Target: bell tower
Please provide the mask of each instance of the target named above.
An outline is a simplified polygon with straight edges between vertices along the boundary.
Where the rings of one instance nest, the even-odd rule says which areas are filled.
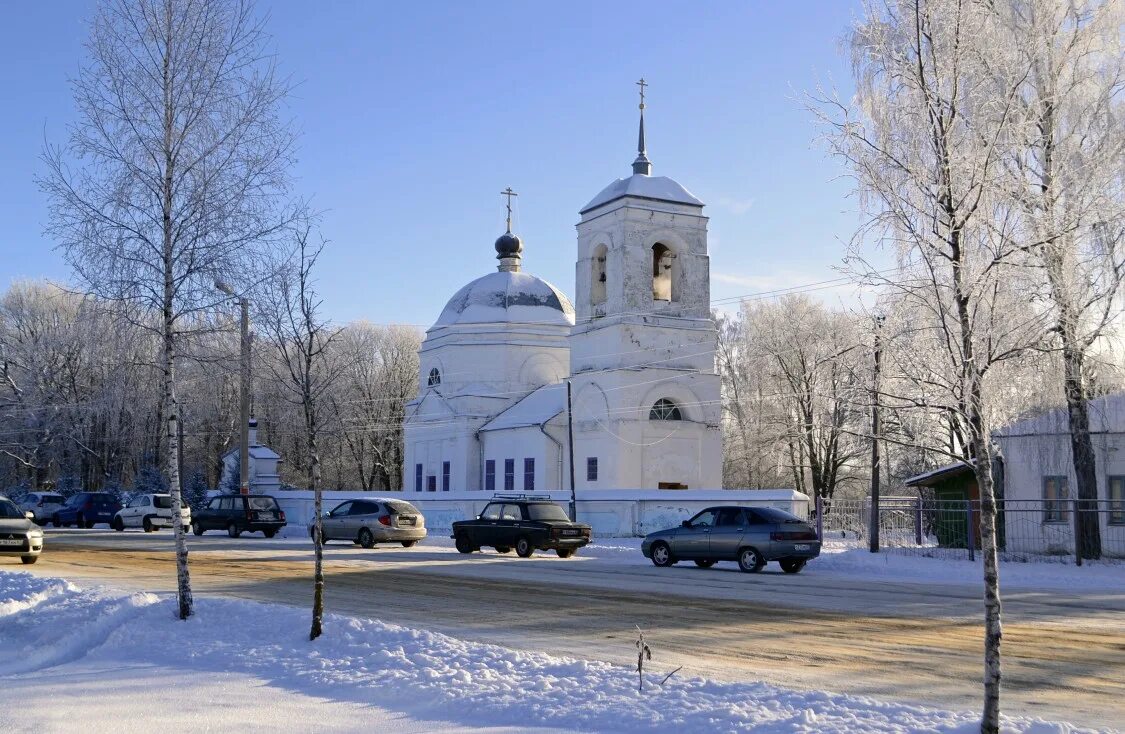
[[[702,202],[671,178],[652,175],[652,165],[647,156],[644,121],[646,83],[642,80],[637,154],[630,177],[612,182],[580,211],[576,273],[576,323],[570,339],[572,389],[574,393],[575,453],[579,487],[615,489],[700,488],[721,488],[721,454],[719,378],[715,371],[716,330],[711,318],[707,224]]]

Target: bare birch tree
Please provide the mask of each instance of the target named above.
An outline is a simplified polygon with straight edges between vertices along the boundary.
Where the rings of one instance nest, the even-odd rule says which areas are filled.
[[[342,364],[329,362],[329,350],[340,332],[319,316],[321,301],[312,279],[312,273],[325,242],[310,243],[311,225],[303,221],[295,231],[296,251],[291,263],[282,267],[271,281],[270,295],[266,300],[264,326],[272,338],[275,358],[269,361],[275,377],[287,390],[291,399],[299,405],[304,423],[304,442],[308,471],[307,481],[314,494],[314,595],[310,640],[315,640],[322,633],[324,578],[323,569],[322,491],[320,454],[318,444],[322,413],[321,400],[342,371]]]
[[[132,303],[160,315],[155,327],[161,341],[165,470],[174,507],[180,505],[177,350],[187,316],[215,304],[214,279],[243,284],[260,259],[260,252],[287,224],[280,200],[287,189],[293,138],[278,110],[288,88],[267,52],[264,27],[248,0],[104,0],[92,20],[87,48],[89,59],[71,85],[80,120],[71,127],[67,144],[44,150],[47,172],[39,181],[51,204],[49,229],[87,289],[105,299]],[[193,611],[184,532],[179,513],[174,513],[179,617],[186,619]]]
[[[1010,244],[1009,213],[995,200],[1001,147],[1011,133],[1017,73],[1009,86],[995,84],[982,67],[980,44],[1003,42],[995,23],[984,4],[957,0],[891,0],[868,4],[850,36],[857,90],[855,104],[843,103],[828,95],[820,95],[815,106],[827,128],[829,145],[853,174],[870,222],[856,238],[896,242],[902,268],[882,283],[914,306],[916,321],[927,321],[931,340],[939,341],[950,356],[951,390],[918,408],[944,410],[963,416],[971,459],[980,494],[980,534],[983,560],[985,628],[982,733],[993,734],[999,730],[1002,622],[990,429],[988,372],[991,366],[1020,352],[1034,333],[1034,324],[1012,323],[1011,302],[1003,298],[1016,254]],[[926,385],[937,371],[918,363],[914,375]]]
[[[1116,319],[1115,304],[1125,268],[1125,202],[1121,177],[1125,166],[1125,52],[1122,46],[1125,4],[1117,0],[995,0],[989,4],[1010,42],[983,48],[1001,85],[1019,85],[1014,130],[1005,160],[1013,206],[1025,219],[1016,237],[1034,256],[1033,264],[1042,271],[1047,301],[1053,306],[1053,330],[1063,362],[1063,390],[1067,404],[1073,465],[1076,479],[1078,552],[1085,558],[1100,558],[1101,548],[1095,456],[1089,429],[1090,361],[1099,341]]]

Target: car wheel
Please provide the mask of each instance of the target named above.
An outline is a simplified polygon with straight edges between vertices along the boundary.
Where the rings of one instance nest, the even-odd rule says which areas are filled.
[[[532,546],[528,538],[524,537],[517,538],[517,541],[515,547],[517,555],[522,558],[527,558],[531,557],[535,549]]]
[[[374,547],[375,541],[371,532],[366,528],[362,528],[359,533],[358,538],[359,544],[366,549],[370,549]]]
[[[560,549],[555,549],[559,558],[563,558],[564,559],[572,557],[576,551],[575,549]]]
[[[191,526],[193,534],[197,536],[203,536],[204,530],[199,522],[193,521]]]
[[[38,556],[21,556],[21,560],[24,565],[29,565],[36,563],[38,559]]]
[[[142,527],[145,533],[149,533],[153,532],[154,528],[151,521],[149,517],[145,517],[142,521]]]
[[[505,554],[511,552],[512,548],[508,546],[498,546],[494,548],[498,553]]]
[[[780,561],[780,566],[785,573],[794,574],[799,573],[804,567],[807,561],[806,559],[784,559]]]
[[[744,572],[751,573],[757,573],[766,565],[766,561],[758,550],[752,547],[748,547],[743,549],[739,552],[738,559],[739,568]]]
[[[82,515],[77,515],[76,517],[75,524],[77,528],[81,528],[85,527],[85,523],[84,519]]]
[[[672,554],[669,546],[665,542],[661,541],[653,544],[651,559],[654,565],[661,567],[669,567],[675,564],[676,560]]]
[[[418,542],[415,540],[412,540],[408,541],[402,541],[401,543],[403,547],[408,548],[413,547]]]
[[[52,516],[52,525],[57,528],[62,526],[62,524],[59,519],[57,515]]]
[[[715,561],[713,560],[696,559],[694,562],[698,567],[703,568],[709,568],[715,565]]]
[[[470,542],[467,536],[463,534],[459,534],[455,536],[455,546],[459,553],[466,554],[472,554],[476,549]]]
[[[228,536],[232,538],[236,538],[240,537],[242,531],[238,528],[236,524],[232,522],[228,526],[227,530],[228,532]]]
[[[267,539],[275,537],[277,531],[273,529],[268,530],[264,530],[263,533]]]
[[[119,517],[115,517],[113,521],[112,526],[115,531],[122,532],[124,529],[124,525],[123,520]]]

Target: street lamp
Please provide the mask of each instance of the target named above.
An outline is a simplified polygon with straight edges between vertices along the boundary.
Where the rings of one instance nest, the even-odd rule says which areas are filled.
[[[226,295],[238,298],[241,312],[240,345],[241,368],[240,385],[241,448],[240,453],[240,494],[249,495],[249,432],[250,410],[250,354],[248,300],[245,296],[239,296],[230,285],[220,280],[215,280],[214,284],[217,289]]]

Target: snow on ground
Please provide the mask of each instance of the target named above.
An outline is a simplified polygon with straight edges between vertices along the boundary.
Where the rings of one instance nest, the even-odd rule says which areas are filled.
[[[85,589],[59,579],[41,578],[20,572],[0,572],[0,705],[7,730],[63,729],[81,719],[87,730],[127,730],[121,723],[138,722],[137,730],[168,722],[189,731],[223,727],[293,730],[353,730],[374,728],[383,731],[498,731],[479,727],[617,732],[671,731],[860,733],[865,732],[973,732],[979,727],[975,713],[942,711],[820,692],[800,692],[758,683],[725,683],[675,676],[660,686],[665,671],[654,661],[643,692],[637,691],[636,673],[622,666],[506,649],[370,620],[328,615],[325,635],[315,642],[307,641],[308,612],[290,607],[223,599],[197,598],[197,614],[186,623],[174,619],[174,601],[166,596]],[[1024,719],[1005,721],[1005,732],[1041,734],[1081,731],[1067,725]],[[184,698],[174,714],[166,713],[168,699]]]

